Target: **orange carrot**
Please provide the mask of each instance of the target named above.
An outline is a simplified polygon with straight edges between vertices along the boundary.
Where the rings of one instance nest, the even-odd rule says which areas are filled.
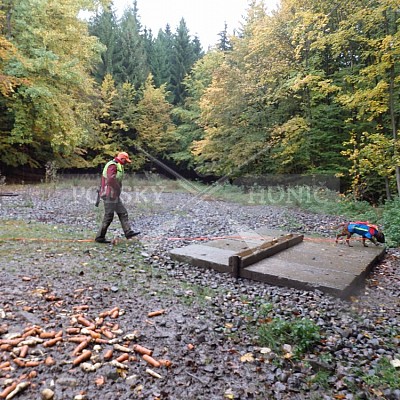
[[[34,370],[30,372],[29,373],[27,377],[28,379],[32,379],[36,377],[38,375],[37,371]]]
[[[21,338],[11,339],[6,339],[0,340],[0,345],[6,344],[14,346],[18,345],[18,344],[26,338],[22,337]]]
[[[107,350],[104,355],[104,359],[107,360],[111,359],[113,355],[113,350],[111,349],[109,350]]]
[[[119,309],[117,309],[111,313],[110,314],[110,318],[114,319],[118,318],[119,314]]]
[[[55,337],[56,336],[56,332],[54,331],[50,331],[52,332],[41,332],[39,336],[40,338],[45,339],[51,339]]]
[[[82,335],[77,336],[69,337],[67,340],[69,341],[67,342],[80,343],[87,340],[88,338],[89,337]]]
[[[86,339],[88,340],[84,341],[77,346],[74,350],[72,354],[75,355],[77,355],[79,353],[88,346],[91,340],[92,339]]]
[[[143,355],[144,354],[149,355],[149,357],[152,353],[152,350],[146,348],[137,344],[136,343],[133,347],[133,350]]]
[[[60,337],[56,337],[52,339],[51,339],[46,342],[43,343],[43,346],[46,347],[51,347],[58,343],[58,342],[64,340]]]
[[[37,331],[36,328],[34,328],[32,329],[27,331],[21,336],[24,338],[28,337],[29,336],[33,336],[37,335]]]
[[[51,366],[55,364],[55,360],[50,356],[48,356],[45,360],[44,362],[46,364],[44,365]]]
[[[32,325],[28,326],[24,329],[24,333],[28,331],[30,331],[34,329],[35,329],[39,332],[43,329],[39,326],[38,325],[34,325],[30,326]]]
[[[145,361],[154,367],[160,367],[161,363],[156,360],[152,357],[146,354],[145,353],[142,357]]]
[[[0,364],[0,369],[4,369],[5,368],[10,367],[10,361],[6,361]]]
[[[152,317],[157,316],[164,314],[166,310],[165,309],[162,309],[148,313],[148,317]]]
[[[35,367],[41,364],[41,362],[39,361],[28,361],[25,363],[25,367]]]
[[[76,366],[85,361],[89,360],[91,358],[92,352],[90,350],[86,350],[88,351],[85,351],[79,356],[73,360],[73,365]]]
[[[80,328],[74,327],[69,327],[71,328],[67,328],[66,332],[68,333],[66,334],[78,334],[80,332]]]
[[[73,309],[76,310],[86,310],[90,307],[87,305],[81,305],[79,306],[74,306]]]
[[[101,334],[92,330],[88,330],[89,335],[94,339],[97,339],[101,337]]]
[[[123,354],[116,358],[116,361],[121,363],[129,359],[129,355],[126,353]]]
[[[170,360],[164,359],[159,359],[158,361],[162,367],[163,366],[164,366],[168,368],[172,365],[172,362]]]
[[[29,346],[27,345],[23,345],[25,346],[22,346],[20,350],[19,357],[24,358],[25,358],[28,352],[29,348]]]
[[[0,398],[4,399],[16,388],[17,384],[17,382],[13,382],[12,384],[3,390],[0,394]]]
[[[101,329],[103,335],[107,337],[109,339],[113,339],[115,336],[112,332],[107,329]]]
[[[109,315],[109,311],[105,311],[100,313],[99,312],[99,317],[102,319],[108,316]]]
[[[87,326],[85,327],[90,327],[94,326],[94,324],[82,316],[80,314],[77,318],[77,322],[78,322],[82,325]]]
[[[24,367],[25,366],[25,362],[22,360],[18,358],[16,358],[12,361],[14,361],[14,363],[20,367]]]

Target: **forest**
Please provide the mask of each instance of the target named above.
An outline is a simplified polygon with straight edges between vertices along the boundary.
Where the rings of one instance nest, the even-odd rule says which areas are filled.
[[[101,166],[122,149],[132,155],[131,172],[142,171],[155,165],[167,165],[181,174],[201,178],[234,178],[272,174],[328,175],[337,177],[355,198],[375,202],[398,197],[400,193],[400,166],[398,129],[400,120],[400,7],[398,0],[355,0],[351,2],[324,0],[282,0],[275,11],[268,11],[263,1],[250,0],[240,31],[230,34],[227,26],[222,26],[218,42],[210,49],[202,49],[200,39],[192,36],[183,18],[176,28],[167,24],[158,32],[153,32],[141,24],[137,0],[118,19],[111,0],[0,0],[0,174],[4,176],[24,168],[41,170],[50,166],[58,170],[100,170]],[[90,12],[90,19],[81,18],[82,9]]]

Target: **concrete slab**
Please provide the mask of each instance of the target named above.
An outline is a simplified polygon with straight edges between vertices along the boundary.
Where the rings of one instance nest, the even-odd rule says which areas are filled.
[[[250,248],[255,247],[259,245],[264,242],[264,240],[258,241],[253,241],[247,240],[247,241],[236,239],[222,239],[218,240],[207,242],[207,246],[213,247],[221,249],[234,251],[236,254],[245,250],[249,250]]]
[[[261,260],[249,266],[243,265],[239,272],[240,277],[264,282],[274,285],[292,287],[305,290],[312,290],[317,289],[341,297],[349,297],[364,280],[378,261],[384,257],[385,251],[384,247],[370,245],[366,248],[362,246],[361,241],[352,240],[353,248],[343,244],[335,244],[334,239],[305,237],[303,241],[293,246]],[[246,232],[246,236],[240,234],[240,239],[221,239],[200,244],[195,244],[178,249],[174,249],[170,253],[172,258],[193,265],[208,268],[212,268],[220,272],[232,273],[232,265],[229,265],[229,258],[246,250],[254,248],[260,245],[260,235],[265,242],[287,235],[289,233],[272,230],[265,228],[260,228],[255,232]]]
[[[352,295],[370,272],[375,264],[384,256],[384,249],[380,247],[367,247],[357,246],[350,248],[343,245],[336,245],[326,246],[322,249],[318,244],[305,241],[300,244],[241,270],[241,277],[265,282],[271,284],[309,290],[318,289],[336,296],[345,298]]]
[[[174,249],[170,251],[171,258],[192,265],[216,270],[220,272],[230,272],[229,261],[229,257],[235,254],[235,251],[222,249],[205,245],[192,244],[182,248]]]

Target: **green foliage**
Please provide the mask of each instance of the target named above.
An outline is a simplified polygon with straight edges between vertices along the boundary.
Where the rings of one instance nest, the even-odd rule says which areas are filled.
[[[145,47],[145,42],[141,32],[141,26],[139,21],[138,12],[135,0],[133,8],[127,8],[122,17],[119,26],[115,53],[113,59],[113,67],[114,77],[118,85],[127,82],[133,85],[136,90],[145,82],[149,72]]]
[[[373,369],[367,371],[360,368],[353,368],[353,372],[360,377],[360,378],[369,388],[371,390],[377,391],[378,388],[382,390],[389,388],[394,390],[400,388],[400,370],[395,368],[387,357],[381,357],[374,365]]]
[[[380,221],[383,227],[384,232],[387,239],[388,245],[392,247],[396,247],[400,245],[400,198],[396,197],[394,200],[386,202],[383,209],[383,213],[382,218]]]
[[[138,134],[138,139],[137,144],[144,149],[149,150],[155,155],[161,155],[170,144],[172,137],[172,132],[174,128],[170,115],[172,106],[166,100],[167,93],[164,85],[159,88],[155,88],[152,75],[150,73],[142,89],[142,94],[137,106],[139,114],[136,127]]]
[[[171,58],[173,43],[173,39],[172,34],[168,28],[166,31],[160,30],[155,40],[152,40],[150,46],[151,51],[148,55],[149,64],[151,73],[154,77],[154,82],[157,87],[159,87],[164,84],[167,84],[167,89],[171,82]]]
[[[178,105],[182,105],[186,96],[183,80],[189,72],[194,63],[200,58],[201,54],[199,52],[198,43],[191,40],[185,20],[182,18],[176,31],[174,36],[171,57],[171,65],[170,69],[171,77],[170,84],[168,89],[173,95],[173,104]]]
[[[114,75],[114,68],[115,56],[117,52],[117,38],[118,30],[117,17],[111,8],[106,8],[103,12],[94,16],[89,22],[89,31],[91,35],[96,36],[105,47],[101,55],[101,60],[96,66],[94,73],[97,82],[101,83],[107,74]]]
[[[308,319],[304,319],[284,320],[280,318],[273,318],[270,322],[262,323],[258,330],[259,341],[261,346],[267,346],[276,352],[281,352],[284,344],[292,345],[294,357],[300,357],[320,341],[320,329],[314,322]]]
[[[274,15],[265,14],[260,4],[251,4],[241,38],[232,40],[233,47],[225,56],[225,60],[215,72],[212,82],[199,102],[202,113],[201,124],[204,128],[204,138],[195,142],[193,148],[197,170],[203,173],[232,176],[245,174],[249,170],[256,174],[280,172],[291,173],[325,172],[353,176],[353,189],[363,189],[359,198],[374,201],[385,195],[386,181],[393,182],[394,168],[398,163],[395,150],[396,144],[389,138],[396,133],[395,123],[399,110],[394,99],[398,98],[399,84],[396,73],[398,66],[393,62],[399,53],[387,44],[398,42],[398,26],[391,2],[372,4],[366,10],[361,1],[351,5],[334,5],[327,1],[312,2],[285,0]],[[348,142],[354,134],[354,140],[343,154],[343,142]],[[374,182],[369,194],[366,188],[371,185],[371,178]],[[368,143],[361,141],[368,136]],[[379,182],[374,176],[382,177]]]
[[[313,375],[308,379],[309,383],[309,384],[318,385],[318,387],[328,390],[330,389],[330,379],[332,375],[329,371],[320,370],[322,371],[319,371]],[[316,399],[318,398],[317,396]]]
[[[93,2],[85,0],[75,1],[70,0],[42,2],[30,0],[21,0],[12,4],[9,17],[10,36],[13,44],[19,53],[19,57],[12,58],[2,67],[10,74],[24,78],[26,83],[22,82],[14,91],[12,99],[8,104],[10,131],[4,132],[7,136],[5,150],[25,155],[2,160],[13,165],[28,164],[32,166],[39,166],[50,160],[57,161],[58,166],[63,167],[79,164],[84,165],[81,146],[87,139],[93,120],[90,111],[94,94],[94,84],[89,74],[95,59],[101,49],[94,37],[89,36],[86,24],[77,18],[78,11],[84,7],[94,8]]]
[[[174,160],[182,168],[194,170],[199,174],[234,178],[248,174],[285,173],[337,173],[350,188],[356,199],[378,204],[398,190],[400,167],[398,135],[400,80],[400,44],[398,6],[395,0],[372,2],[357,1],[332,5],[331,1],[282,0],[280,7],[273,13],[268,13],[263,2],[251,1],[238,36],[227,37],[227,25],[220,36],[219,50],[211,50],[204,57],[198,37],[192,38],[184,19],[173,33],[168,25],[155,36],[141,25],[136,0],[118,22],[110,6],[110,1],[78,0],[19,0],[5,2],[0,13],[0,161],[8,165],[42,166],[49,160],[56,160],[58,167],[79,166],[95,166],[121,146],[132,149],[139,143],[164,159]],[[116,93],[110,104],[93,81],[101,83],[108,74],[112,77]],[[88,25],[77,16],[82,8],[98,12]],[[347,213],[356,212],[344,201],[340,206]],[[138,156],[137,169],[144,165],[145,158]],[[152,85],[147,82],[150,71],[153,76]],[[171,124],[171,114],[176,130]]]
[[[192,152],[193,143],[200,141],[204,138],[204,132],[200,120],[201,114],[199,105],[199,101],[211,82],[213,74],[223,60],[223,52],[214,51],[208,53],[201,59],[194,64],[190,74],[186,76],[183,82],[187,95],[184,104],[180,107],[174,107],[173,114],[177,127],[174,133],[175,146],[171,148],[170,157],[179,165],[183,166],[188,169],[193,169],[195,165],[195,158]]]

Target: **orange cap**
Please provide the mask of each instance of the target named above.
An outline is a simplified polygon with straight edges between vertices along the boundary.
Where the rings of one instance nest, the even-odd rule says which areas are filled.
[[[118,152],[117,158],[121,160],[125,159],[127,163],[131,163],[131,161],[127,152],[120,152],[119,154]]]

